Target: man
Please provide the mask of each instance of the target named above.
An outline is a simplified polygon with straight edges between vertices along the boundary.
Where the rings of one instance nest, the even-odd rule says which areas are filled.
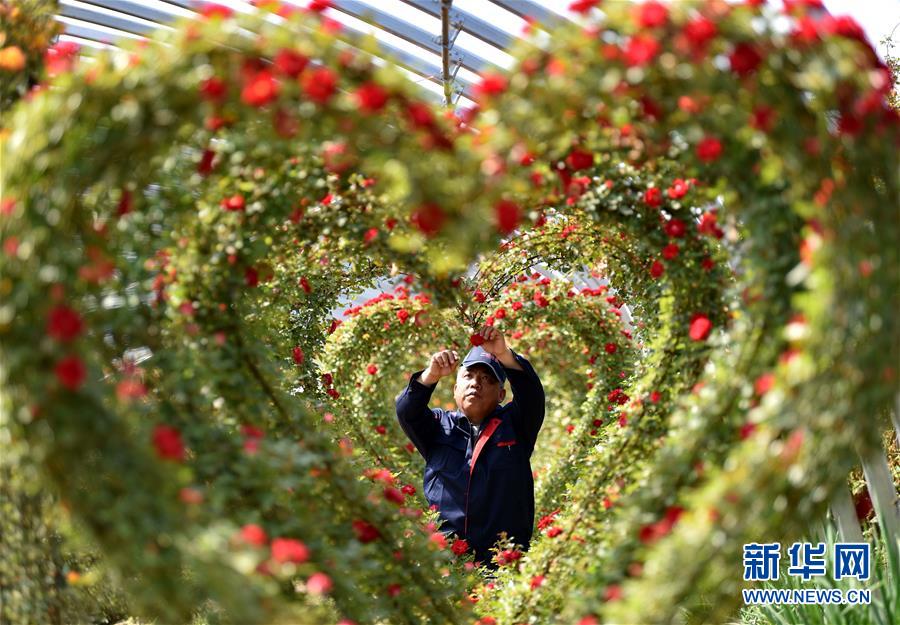
[[[540,380],[529,362],[509,349],[501,331],[486,325],[478,334],[485,342],[469,351],[457,370],[459,359],[456,350],[442,350],[432,355],[426,368],[413,374],[407,387],[396,399],[397,416],[401,427],[425,459],[424,492],[429,503],[438,508],[442,522],[441,529],[465,538],[474,552],[476,560],[496,569],[489,550],[503,532],[528,549],[534,526],[534,488],[530,458],[544,418],[544,393]],[[429,409],[428,404],[438,380],[457,371],[454,393],[457,410]],[[514,400],[502,406],[506,394],[504,383],[509,378]]]

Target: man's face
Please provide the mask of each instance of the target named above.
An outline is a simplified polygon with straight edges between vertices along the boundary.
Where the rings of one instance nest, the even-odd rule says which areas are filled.
[[[461,367],[458,372],[456,382],[454,386],[454,396],[457,406],[472,423],[478,424],[496,408],[505,398],[505,390],[487,365],[477,364],[469,367]]]

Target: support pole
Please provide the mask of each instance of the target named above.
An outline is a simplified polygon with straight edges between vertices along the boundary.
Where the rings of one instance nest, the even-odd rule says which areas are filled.
[[[449,14],[452,4],[452,0],[441,0],[441,11],[442,33],[441,45],[442,49],[442,68],[443,74],[442,78],[443,84],[445,106],[452,107],[452,86],[453,78],[450,74],[450,66],[449,55],[451,44],[449,34]]]

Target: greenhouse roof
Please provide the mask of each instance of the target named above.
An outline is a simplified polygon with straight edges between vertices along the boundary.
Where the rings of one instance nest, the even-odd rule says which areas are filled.
[[[490,67],[508,68],[513,60],[505,51],[528,29],[530,17],[542,24],[554,25],[573,16],[564,12],[568,3],[548,0],[453,0],[449,11],[450,39],[450,72],[454,79],[455,104],[464,107],[470,105],[471,87],[477,82],[479,73]],[[333,0],[323,14],[340,24],[350,34],[372,34],[396,63],[437,100],[443,97],[441,0]],[[192,16],[205,3],[194,0],[60,0],[58,20],[65,25],[64,38],[85,46],[100,48],[114,46],[120,39],[140,39],[179,18]],[[250,0],[218,0],[217,3],[239,12],[255,11]],[[287,0],[283,3],[301,8],[309,4],[308,0]]]

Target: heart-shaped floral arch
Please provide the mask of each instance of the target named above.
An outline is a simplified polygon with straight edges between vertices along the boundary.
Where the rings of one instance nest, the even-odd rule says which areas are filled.
[[[884,101],[891,79],[852,21],[808,12],[814,2],[790,3],[787,21],[752,2],[738,6],[714,2],[608,6],[604,21],[560,28],[544,47],[522,42],[513,71],[484,75],[477,108],[460,119],[433,108],[397,70],[371,61],[372,42],[349,40],[313,13],[288,15],[272,2],[237,18],[218,8],[149,44],[64,71],[9,118],[3,144],[1,311],[4,454],[19,475],[40,475],[119,577],[135,612],[175,623],[204,608],[238,622],[369,622],[574,621],[669,622],[685,607],[699,620],[722,620],[738,607],[742,543],[797,537],[822,513],[859,452],[874,446],[896,382],[897,315],[900,124]],[[538,364],[548,390],[548,415],[535,457],[539,522],[530,552],[520,559],[510,544],[497,579],[487,585],[440,534],[416,484],[422,468],[392,417],[393,396],[430,351],[451,345],[464,350],[467,334],[484,321],[497,325]],[[337,299],[393,275],[399,287],[332,320]],[[618,323],[626,302],[633,316],[631,331]],[[153,356],[137,363],[135,347]]]

